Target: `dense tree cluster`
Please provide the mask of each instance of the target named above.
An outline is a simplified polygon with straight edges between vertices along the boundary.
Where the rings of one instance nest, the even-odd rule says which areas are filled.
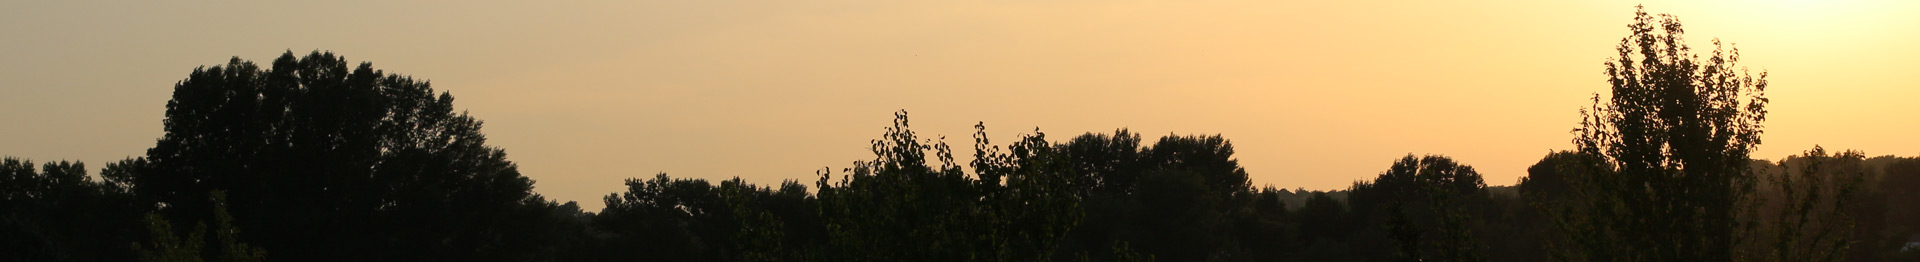
[[[422,82],[321,51],[298,57],[288,52],[264,67],[236,58],[224,65],[197,69],[176,85],[166,110],[165,133],[145,155],[111,163],[92,177],[82,163],[0,159],[0,259],[11,261],[1179,261],[1913,261],[1920,254],[1920,158],[1883,156],[1818,148],[1773,162],[1752,159],[1766,113],[1765,72],[1753,77],[1738,67],[1738,50],[1716,50],[1704,58],[1688,52],[1678,19],[1639,12],[1608,67],[1610,95],[1586,111],[1571,150],[1548,153],[1514,187],[1490,186],[1473,167],[1441,155],[1412,155],[1382,164],[1384,171],[1345,190],[1315,191],[1254,187],[1228,139],[1218,135],[1169,135],[1149,141],[1126,129],[1054,140],[1037,130],[1003,146],[989,141],[984,122],[976,125],[970,161],[963,163],[943,138],[931,139],[911,130],[905,110],[870,144],[873,158],[819,171],[811,186],[795,180],[765,187],[736,178],[719,182],[657,175],[626,180],[626,190],[608,195],[598,213],[543,199],[502,149],[487,145],[479,120],[453,108],[453,97]]]

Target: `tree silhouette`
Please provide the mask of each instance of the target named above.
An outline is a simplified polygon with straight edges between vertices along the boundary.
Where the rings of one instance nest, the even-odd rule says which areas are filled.
[[[1073,138],[1063,145],[1061,150],[1074,165],[1075,172],[1081,174],[1083,179],[1076,184],[1089,186],[1082,195],[1093,194],[1095,190],[1107,195],[1122,195],[1127,194],[1145,164],[1140,154],[1142,145],[1140,136],[1125,129],[1118,129],[1112,134],[1086,134]]]
[[[1126,129],[1079,135],[1056,143],[1037,129],[1003,145],[990,142],[984,122],[974,125],[972,161],[958,161],[944,137],[930,138],[911,130],[905,109],[869,145],[873,156],[843,169],[821,169],[812,190],[797,180],[762,187],[737,178],[713,181],[657,175],[627,179],[596,214],[540,196],[502,149],[488,145],[479,119],[454,109],[452,96],[408,76],[387,73],[327,52],[284,53],[265,66],[235,58],[222,65],[197,68],[176,84],[165,111],[164,134],[143,156],[107,163],[95,180],[81,163],[0,158],[0,261],[1008,261],[1838,261],[1912,261],[1920,251],[1902,251],[1920,228],[1920,158],[1868,157],[1856,150],[1831,154],[1821,147],[1774,162],[1752,159],[1767,114],[1766,72],[1753,75],[1740,66],[1738,49],[1716,45],[1710,54],[1694,54],[1677,17],[1648,14],[1641,8],[1606,66],[1608,97],[1595,94],[1574,134],[1574,150],[1548,153],[1514,186],[1489,186],[1474,168],[1441,155],[1405,155],[1376,176],[1343,190],[1319,191],[1254,188],[1230,141],[1220,135],[1168,135],[1149,141]]]
[[[1803,154],[1781,160],[1777,171],[1764,174],[1761,213],[1756,217],[1764,227],[1760,228],[1763,241],[1755,244],[1757,253],[1764,254],[1762,261],[1839,261],[1846,258],[1854,230],[1854,218],[1848,213],[1856,204],[1854,200],[1859,196],[1861,184],[1865,177],[1864,154],[1857,151],[1847,151],[1830,155],[1822,148],[1817,146]]]
[[[920,139],[910,128],[906,112],[901,110],[883,137],[872,142],[873,160],[855,162],[836,183],[829,172],[822,172],[819,187],[820,213],[826,224],[829,246],[823,258],[827,260],[886,261],[909,259],[967,261],[1030,261],[1050,259],[1057,244],[1069,228],[1079,221],[1077,189],[1071,184],[1075,177],[1042,133],[1027,135],[1003,151],[997,146],[990,146],[984,135],[985,126],[977,124],[975,174],[968,176],[955,161],[946,143]],[[938,161],[936,166],[927,161],[930,157]]]
[[[777,190],[757,187],[737,178],[724,181],[716,186],[702,179],[676,179],[660,174],[648,180],[629,179],[627,192],[606,196],[607,207],[592,219],[595,228],[609,234],[603,247],[585,250],[604,253],[590,259],[618,261],[653,259],[679,261],[798,260],[807,259],[825,237],[820,228],[816,200],[806,193],[806,188],[790,180]]]
[[[1520,182],[1516,185],[1521,193],[1538,202],[1559,202],[1563,199],[1570,196],[1566,193],[1572,190],[1572,181],[1584,179],[1585,176],[1577,172],[1589,171],[1595,160],[1576,152],[1568,151],[1557,151],[1549,154],[1527,169],[1528,175],[1521,178]]]
[[[1071,229],[1059,255],[1085,255],[1094,260],[1107,261],[1146,257],[1175,261],[1257,259],[1251,250],[1264,250],[1272,258],[1282,257],[1285,252],[1257,245],[1286,243],[1287,236],[1271,236],[1285,231],[1283,212],[1273,214],[1274,206],[1265,207],[1271,216],[1262,217],[1255,204],[1256,194],[1249,184],[1246,172],[1233,157],[1233,145],[1221,136],[1164,136],[1151,145],[1143,147],[1137,134],[1119,128],[1114,134],[1085,134],[1053,147],[1063,155],[1066,167],[1076,179],[1071,180],[1083,195],[1080,209],[1086,219]],[[1256,232],[1233,229],[1244,226],[1251,228],[1264,228],[1270,230]],[[1118,250],[1140,252],[1142,256],[1113,254]]]
[[[1528,175],[1521,178],[1515,187],[1517,199],[1508,202],[1502,214],[1508,216],[1501,224],[1513,231],[1511,235],[1492,238],[1499,247],[1492,254],[1496,260],[1513,261],[1541,261],[1550,259],[1552,254],[1566,254],[1569,246],[1559,241],[1568,237],[1554,222],[1561,219],[1553,219],[1552,215],[1572,214],[1576,195],[1572,193],[1574,183],[1587,177],[1582,172],[1593,170],[1592,166],[1600,163],[1598,159],[1572,151],[1556,151],[1548,154],[1527,169]]]
[[[119,261],[135,259],[134,253],[125,247],[137,238],[141,228],[138,218],[153,207],[139,203],[118,186],[89,178],[84,164],[70,161],[47,162],[36,172],[32,161],[10,157],[0,159],[0,260],[13,261]],[[112,164],[108,170],[115,170]]]
[[[1359,253],[1386,253],[1392,250],[1357,250],[1348,244],[1357,227],[1363,224],[1356,222],[1355,217],[1348,209],[1347,205],[1335,199],[1328,192],[1313,192],[1291,219],[1300,226],[1299,237],[1304,246],[1298,253],[1299,261],[1356,261],[1363,260]]]
[[[274,251],[276,261],[398,260],[457,260],[478,261],[530,259],[544,242],[517,225],[524,209],[545,209],[554,205],[530,193],[532,182],[519,174],[502,149],[486,146],[480,120],[452,110],[452,95],[434,92],[426,82],[377,70],[366,62],[350,68],[343,57],[317,51],[301,58],[286,52],[265,69],[234,57],[227,65],[196,69],[177,85],[166,110],[165,133],[144,158],[122,162],[134,188],[137,195],[165,206],[161,213],[185,224],[212,221],[208,194],[218,189],[231,195],[235,226],[246,229],[242,239]]]
[[[1352,196],[1355,209],[1371,209],[1370,214],[1384,220],[1380,223],[1396,243],[1401,255],[1406,259],[1421,261],[1482,261],[1481,249],[1467,223],[1472,216],[1470,206],[1486,205],[1487,199],[1483,178],[1470,166],[1458,164],[1450,158],[1433,155],[1418,157],[1407,155],[1396,162],[1371,183],[1359,183],[1354,186]]]
[[[1573,192],[1586,201],[1575,205],[1577,212],[1561,216],[1567,232],[1574,233],[1571,245],[1579,247],[1565,259],[1594,261],[1734,261],[1736,242],[1749,236],[1751,225],[1737,219],[1752,208],[1746,199],[1754,189],[1748,154],[1758,145],[1768,100],[1762,95],[1767,85],[1764,71],[1754,78],[1738,65],[1738,49],[1722,50],[1717,39],[1711,56],[1699,57],[1685,43],[1680,21],[1671,15],[1652,16],[1638,9],[1628,37],[1623,38],[1616,49],[1619,56],[1606,64],[1612,96],[1604,104],[1596,94],[1593,107],[1586,111],[1575,143],[1579,153],[1605,162],[1581,171],[1585,176],[1574,183]]]

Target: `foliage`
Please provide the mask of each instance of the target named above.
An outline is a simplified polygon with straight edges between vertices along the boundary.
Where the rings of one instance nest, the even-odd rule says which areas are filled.
[[[1593,261],[1734,261],[1737,242],[1750,236],[1752,225],[1737,218],[1753,209],[1747,199],[1754,187],[1747,156],[1759,143],[1768,100],[1762,95],[1767,85],[1764,72],[1755,78],[1738,66],[1739,50],[1722,50],[1716,39],[1713,54],[1702,59],[1686,46],[1680,21],[1671,15],[1652,16],[1638,10],[1630,34],[1618,44],[1619,57],[1606,64],[1612,96],[1604,105],[1596,94],[1591,110],[1583,112],[1584,118],[1575,143],[1579,153],[1597,160],[1597,164],[1580,167],[1581,179],[1573,180],[1572,191],[1581,202],[1572,204],[1572,212],[1557,216],[1566,232],[1571,233],[1570,252],[1564,259]]]
[[[1482,261],[1482,251],[1467,223],[1472,216],[1470,206],[1486,205],[1488,200],[1483,179],[1471,166],[1461,165],[1446,157],[1431,155],[1418,158],[1408,155],[1396,162],[1371,183],[1357,183],[1353,189],[1353,202],[1356,209],[1371,209],[1372,215],[1384,218],[1383,225],[1395,242],[1401,256],[1407,259],[1422,261]]]
[[[199,68],[177,84],[166,110],[164,134],[144,156],[109,163],[95,180],[79,162],[48,162],[37,171],[30,160],[0,158],[0,259],[11,261],[260,261],[315,261],[1542,261],[1834,261],[1913,260],[1920,252],[1901,250],[1920,233],[1920,158],[1868,157],[1854,150],[1829,155],[1822,147],[1776,162],[1751,160],[1766,114],[1766,72],[1754,77],[1739,66],[1739,50],[1719,47],[1703,58],[1687,47],[1678,18],[1639,11],[1607,68],[1611,96],[1594,95],[1570,151],[1550,152],[1513,187],[1489,187],[1475,168],[1441,155],[1403,156],[1374,178],[1335,192],[1253,186],[1230,141],[1219,135],[1171,135],[1148,141],[1127,129],[1079,135],[1056,143],[1038,129],[1002,146],[989,141],[984,122],[975,125],[972,160],[962,165],[942,137],[929,139],[911,130],[904,109],[870,146],[873,157],[837,171],[822,169],[812,191],[797,180],[763,187],[738,178],[718,181],[657,175],[624,180],[625,190],[605,196],[606,207],[597,213],[544,199],[501,149],[487,145],[480,120],[453,108],[453,97],[423,82],[317,51],[299,58],[287,52],[265,67],[235,58],[224,65]]]
[[[968,176],[954,160],[946,143],[921,140],[911,129],[903,111],[896,114],[893,127],[872,144],[873,160],[856,162],[837,183],[831,180],[831,173],[822,171],[819,185],[820,213],[826,224],[829,246],[823,255],[827,260],[882,261],[921,259],[968,261],[1029,261],[1050,259],[1055,246],[1067,229],[1080,221],[1076,209],[1080,198],[1064,163],[1042,132],[1029,135],[1002,151],[987,140],[984,125],[976,125],[976,159],[971,165],[976,174]],[[928,163],[929,153],[939,161],[937,167]]]
[[[149,214],[145,219],[152,237],[146,245],[135,244],[133,248],[139,255],[141,261],[150,262],[179,262],[196,261],[239,262],[257,262],[265,260],[266,251],[237,240],[239,230],[232,225],[233,220],[227,211],[224,192],[215,191],[211,194],[216,227],[210,229],[203,223],[196,224],[185,238],[178,237],[170,222],[156,214]],[[208,230],[213,232],[215,249],[207,250],[203,237]]]
[[[231,206],[235,226],[249,229],[238,238],[274,251],[276,260],[463,260],[467,261],[528,260],[545,251],[546,234],[530,230],[549,216],[527,216],[525,211],[546,209],[552,205],[531,194],[532,182],[518,173],[503,151],[486,145],[479,120],[453,110],[453,96],[435,92],[426,82],[380,71],[365,62],[350,68],[344,58],[320,51],[298,58],[288,51],[266,68],[235,58],[225,65],[197,69],[175,86],[173,97],[167,104],[164,134],[145,157],[122,162],[126,167],[109,179],[129,180],[134,193],[146,201],[166,206],[160,214],[177,221],[197,224],[213,220],[208,192],[223,191],[233,196]]]
[[[156,214],[150,214],[146,219],[153,239],[146,245],[133,245],[138,254],[141,262],[192,262],[205,261],[200,257],[203,250],[205,225],[201,224],[190,230],[187,237],[183,238],[177,236],[170,222]]]
[[[756,187],[738,179],[723,181],[717,187],[701,179],[673,179],[662,173],[650,180],[628,179],[628,192],[607,196],[607,208],[591,219],[594,229],[607,234],[595,260],[663,259],[685,261],[781,260],[788,258],[804,258],[810,254],[795,252],[810,250],[825,237],[818,225],[817,202],[800,184],[789,181],[778,190]]]
[[[0,160],[0,261],[79,261],[132,260],[136,254],[125,248],[141,231],[140,215],[151,208],[136,201],[121,188],[111,183],[90,179],[83,163],[66,161],[46,162],[37,172],[30,160],[7,157]],[[108,165],[108,172],[116,171],[117,165]]]
[[[1762,213],[1758,219],[1761,224],[1769,226],[1761,229],[1766,243],[1755,243],[1768,261],[1839,261],[1846,258],[1854,227],[1854,217],[1847,211],[1854,209],[1855,199],[1859,196],[1861,184],[1865,177],[1864,154],[1857,151],[1845,151],[1831,156],[1821,147],[1816,147],[1802,155],[1781,160],[1777,172],[1765,175],[1766,194],[1760,194],[1763,200]]]
[[[1920,250],[1909,247],[1909,243],[1920,241],[1920,209],[1912,208],[1920,205],[1920,157],[1877,157],[1891,162],[1879,167],[1881,171],[1876,183],[1857,206],[1862,208],[1854,213],[1859,223],[1856,235],[1858,245],[1850,250],[1855,254],[1852,260],[1859,261],[1866,260],[1909,261],[1920,260]]]

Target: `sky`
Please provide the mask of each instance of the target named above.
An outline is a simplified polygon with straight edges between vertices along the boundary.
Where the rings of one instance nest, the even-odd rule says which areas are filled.
[[[0,124],[0,154],[39,161],[80,160],[96,170],[105,163],[143,154],[160,136],[164,107],[173,85],[196,67],[223,64],[232,56],[266,63],[283,52],[330,51],[384,70],[426,80],[457,97],[455,106],[485,121],[489,144],[504,148],[542,195],[597,210],[604,195],[623,190],[622,180],[658,174],[715,180],[739,177],[761,185],[796,179],[810,186],[822,168],[837,170],[870,156],[868,141],[879,137],[898,109],[910,112],[914,132],[970,149],[973,124],[984,121],[994,141],[1005,143],[1037,129],[1058,141],[1083,133],[1127,128],[1151,140],[1167,134],[1221,134],[1232,142],[1254,185],[1331,191],[1377,175],[1402,155],[1441,154],[1476,167],[1490,185],[1511,185],[1547,152],[1568,149],[1582,108],[1607,87],[1603,69],[1640,3],[1650,12],[1678,15],[1695,50],[1708,50],[1711,38],[1737,44],[1747,68],[1770,72],[1771,113],[1757,158],[1776,159],[1814,147],[1863,150],[1868,155],[1920,155],[1920,84],[1911,77],[1920,67],[1920,1],[1338,1],[1216,0],[880,1],[635,1],[346,1],[271,3],[215,1],[0,1]]]

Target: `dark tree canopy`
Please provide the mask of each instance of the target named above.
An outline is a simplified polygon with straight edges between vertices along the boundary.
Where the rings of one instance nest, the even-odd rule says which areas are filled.
[[[1350,203],[1357,212],[1362,212],[1376,221],[1394,241],[1400,258],[1422,261],[1480,261],[1483,250],[1477,245],[1467,222],[1473,216],[1471,206],[1485,205],[1487,197],[1484,180],[1471,166],[1460,164],[1445,156],[1430,155],[1421,157],[1408,155],[1394,163],[1373,181],[1357,183],[1353,188]]]
[[[1578,172],[1589,170],[1585,166],[1592,165],[1592,159],[1578,153],[1569,151],[1558,151],[1549,154],[1527,169],[1528,175],[1521,178],[1520,182],[1516,185],[1521,193],[1533,198],[1537,198],[1541,200],[1559,200],[1554,198],[1565,196],[1571,189],[1570,181],[1583,178]]]
[[[1752,216],[1760,225],[1755,235],[1762,240],[1749,245],[1753,252],[1768,261],[1842,261],[1852,247],[1855,219],[1849,211],[1858,209],[1856,198],[1860,197],[1861,183],[1865,177],[1864,154],[1857,151],[1846,151],[1830,155],[1824,148],[1817,146],[1801,155],[1791,156],[1758,173],[1760,178],[1757,198],[1759,203],[1758,212]]]
[[[1762,125],[1766,115],[1766,72],[1752,77],[1739,64],[1739,49],[1722,50],[1718,39],[1710,56],[1700,57],[1687,47],[1680,21],[1672,15],[1653,16],[1639,10],[1627,36],[1617,44],[1618,57],[1605,64],[1611,87],[1609,99],[1601,100],[1596,94],[1594,108],[1584,112],[1585,118],[1574,142],[1580,153],[1605,164],[1586,167],[1575,193],[1590,201],[1574,205],[1579,213],[1562,216],[1577,241],[1568,244],[1583,261],[1729,261],[1735,259],[1737,242],[1748,236],[1749,226],[1738,219],[1749,203],[1742,200],[1754,191],[1748,154],[1759,145]]]
[[[546,204],[531,193],[532,181],[520,175],[501,149],[486,145],[479,120],[454,110],[450,93],[436,93],[426,82],[374,69],[368,62],[351,67],[344,57],[318,51],[300,58],[289,52],[274,60],[268,69],[236,58],[225,65],[197,69],[177,84],[166,111],[165,134],[131,172],[137,195],[160,203],[166,216],[190,223],[210,220],[209,192],[226,190],[237,226],[246,229],[245,239],[272,250],[276,261],[402,260],[448,259],[459,260],[497,260],[523,256],[536,246],[516,221],[522,209]]]
[[[84,163],[64,161],[46,162],[37,172],[32,161],[8,157],[0,160],[0,261],[116,261],[133,259],[133,252],[124,245],[138,238],[140,230],[139,216],[151,209],[140,204],[124,192],[124,188],[88,177]]]
[[[989,142],[985,122],[974,124],[972,161],[959,161],[943,136],[930,137],[911,130],[905,109],[868,145],[873,156],[840,169],[819,169],[812,188],[796,180],[763,187],[741,179],[673,178],[663,172],[627,179],[597,213],[545,200],[500,148],[487,145],[480,120],[454,108],[452,96],[421,81],[321,51],[299,56],[288,51],[265,66],[235,58],[222,65],[197,68],[177,84],[165,110],[164,135],[143,156],[107,163],[96,178],[79,162],[0,159],[0,261],[1156,261],[1916,261],[1920,230],[1920,159],[1814,149],[1776,162],[1752,160],[1766,114],[1766,72],[1753,76],[1740,67],[1738,49],[1693,54],[1677,18],[1639,11],[1606,67],[1609,96],[1594,95],[1569,151],[1553,151],[1529,168],[1517,186],[1490,186],[1473,167],[1442,155],[1407,155],[1344,190],[1316,191],[1254,187],[1230,140],[1220,135],[1167,135],[1149,141],[1126,129],[1053,140],[1037,129],[1003,145]],[[1272,166],[1277,176],[1342,174],[1297,174]]]
[[[910,129],[906,112],[896,113],[893,127],[887,128],[882,138],[870,143],[875,159],[855,162],[837,182],[830,173],[822,172],[819,183],[820,214],[825,223],[828,245],[820,257],[832,261],[942,260],[947,261],[1031,261],[1048,259],[1067,229],[1078,222],[1080,217],[1076,210],[1081,199],[1072,183],[1075,179],[1060,155],[1043,133],[1023,135],[1021,140],[1003,148],[992,144],[986,138],[984,124],[976,125],[974,174],[968,175],[954,159],[946,142],[923,139]]]

